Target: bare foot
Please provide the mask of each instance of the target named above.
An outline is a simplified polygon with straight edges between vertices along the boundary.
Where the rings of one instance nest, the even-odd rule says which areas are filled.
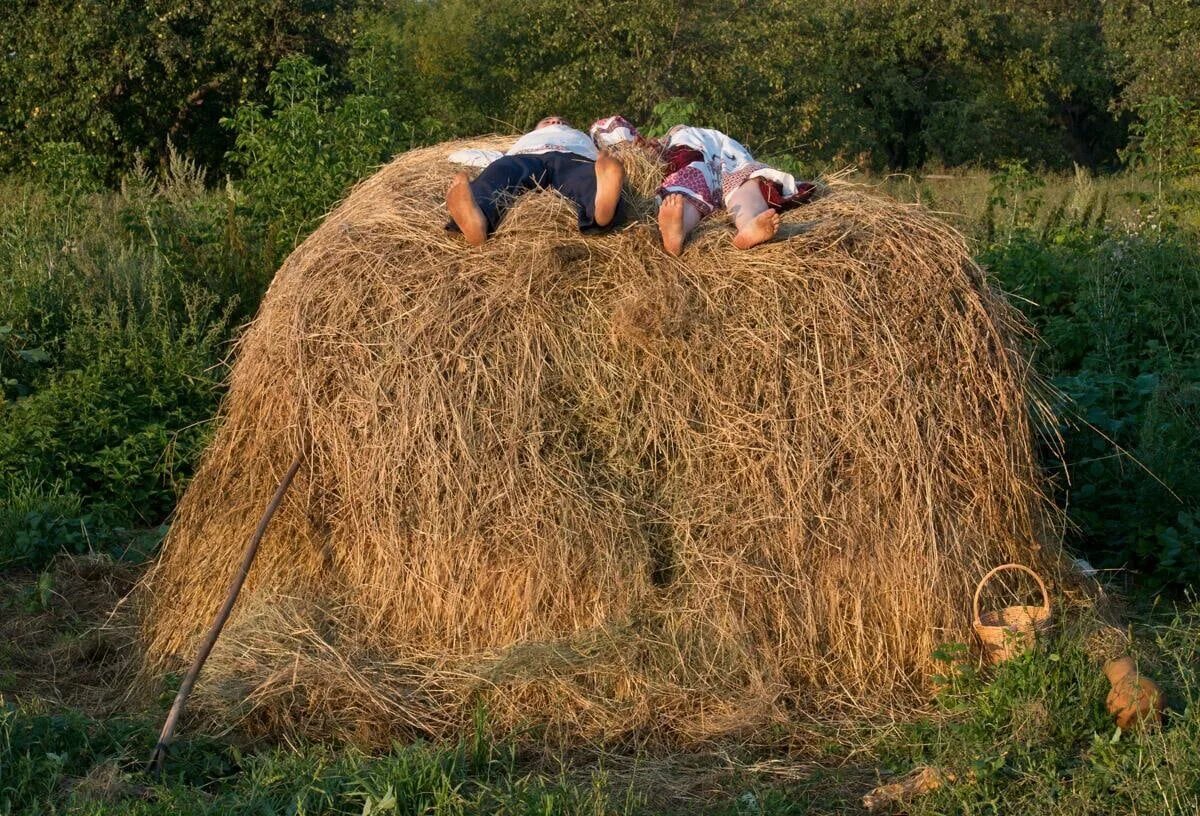
[[[670,194],[665,197],[659,207],[658,222],[664,248],[670,255],[677,256],[681,253],[685,237],[684,223],[684,197],[679,194]]]
[[[775,210],[768,209],[757,216],[751,221],[738,230],[734,237],[733,242],[738,249],[748,249],[758,245],[772,238],[778,231],[780,224],[780,216]]]
[[[469,186],[469,175],[465,172],[460,172],[455,175],[446,195],[446,201],[451,217],[460,230],[469,244],[476,246],[481,245],[487,239],[487,221],[482,211],[474,199]]]
[[[601,153],[595,163],[596,188],[595,203],[595,223],[600,226],[607,226],[613,219],[619,202],[625,171],[621,162],[608,153]]]

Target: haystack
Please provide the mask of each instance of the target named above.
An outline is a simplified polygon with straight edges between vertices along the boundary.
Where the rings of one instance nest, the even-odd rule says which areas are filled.
[[[940,642],[970,640],[968,604],[975,581],[992,565],[1014,559],[1054,573],[1031,424],[1031,381],[1015,313],[988,285],[958,232],[930,213],[843,183],[785,218],[781,239],[746,253],[733,249],[729,225],[714,218],[678,260],[663,253],[649,213],[650,172],[630,192],[638,219],[607,237],[579,236],[568,204],[551,193],[524,196],[486,246],[472,250],[445,228],[446,154],[480,140],[409,151],[361,184],[285,262],[239,346],[218,431],[181,505],[161,556],[143,584],[144,635],[150,666],[163,670],[187,659],[219,603],[248,535],[299,445],[311,451],[269,531],[233,618],[201,679],[193,709],[242,728],[379,742],[408,735],[454,735],[484,708],[492,725],[589,740],[658,739],[679,743],[737,735],[832,709],[876,712],[917,695]]]

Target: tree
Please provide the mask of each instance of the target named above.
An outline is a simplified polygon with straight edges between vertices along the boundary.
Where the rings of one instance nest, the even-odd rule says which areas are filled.
[[[168,139],[212,166],[218,162],[229,142],[217,123],[225,109],[244,99],[262,99],[270,70],[286,53],[304,52],[323,64],[341,64],[351,41],[355,0],[194,0],[188,4],[169,0],[80,0],[74,3],[46,3],[35,0],[7,0],[0,14],[0,85],[6,92],[0,115],[0,169],[10,169],[25,162],[39,143],[72,140],[117,166],[128,165],[136,155],[162,153]]]

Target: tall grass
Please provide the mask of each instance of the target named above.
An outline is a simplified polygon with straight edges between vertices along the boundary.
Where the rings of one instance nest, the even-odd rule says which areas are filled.
[[[168,516],[206,439],[219,394],[222,358],[237,326],[256,305],[273,268],[273,255],[259,251],[261,231],[239,213],[237,197],[230,191],[207,191],[198,168],[175,156],[160,176],[136,171],[115,193],[11,182],[0,189],[0,481],[0,563],[40,564],[62,545],[61,536],[45,527],[46,515],[30,497],[31,485],[54,485],[55,494],[82,497],[66,526],[81,531],[89,546],[123,538],[121,530],[154,528]]]

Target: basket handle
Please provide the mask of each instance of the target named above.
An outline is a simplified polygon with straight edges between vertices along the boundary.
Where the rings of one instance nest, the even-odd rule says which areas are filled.
[[[1037,583],[1043,598],[1043,607],[1049,614],[1050,610],[1050,600],[1046,586],[1040,575],[1030,568],[1024,565],[1016,563],[1009,563],[995,567],[983,576],[976,588],[973,600],[973,609],[974,623],[982,624],[979,608],[980,595],[983,588],[990,579],[1003,570],[1021,570],[1032,576]]]

